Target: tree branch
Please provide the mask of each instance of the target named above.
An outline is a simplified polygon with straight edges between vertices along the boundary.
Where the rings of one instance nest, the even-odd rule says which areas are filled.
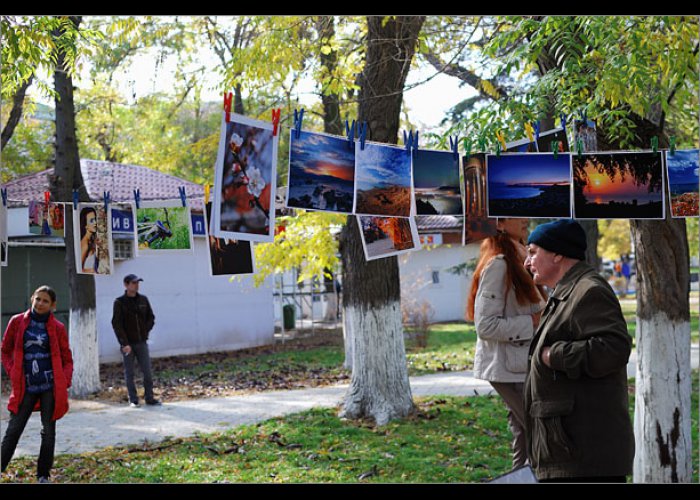
[[[487,80],[483,79],[471,71],[456,64],[443,62],[438,55],[431,50],[423,54],[428,62],[439,71],[447,75],[455,77],[464,82],[479,92],[482,97],[494,100],[508,99],[508,96],[504,89],[493,80]],[[490,84],[497,93],[497,97],[486,92],[484,88],[484,82]]]
[[[6,124],[1,133],[1,148],[4,149],[11,137],[22,116],[23,106],[27,90],[32,83],[35,75],[31,75],[21,86],[14,95],[12,108]]]

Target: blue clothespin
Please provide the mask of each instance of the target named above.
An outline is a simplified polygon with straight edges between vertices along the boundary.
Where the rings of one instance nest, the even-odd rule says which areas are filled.
[[[108,191],[103,191],[103,197],[104,201],[105,213],[107,212],[109,203],[110,203],[110,192]]]
[[[301,127],[303,119],[304,112],[304,108],[300,108],[302,109],[300,111],[294,110],[294,122],[295,136],[297,139],[300,137]]]
[[[0,192],[2,198],[2,202],[3,206],[7,206],[7,188],[2,188],[1,187]]]
[[[179,192],[181,201],[182,202],[182,206],[185,207],[187,206],[186,199],[186,188],[183,186],[179,187],[178,188]]]
[[[136,190],[133,190],[136,207],[138,210],[140,207],[140,190],[138,189],[134,189]]]
[[[419,143],[418,141],[419,137],[419,133],[420,132],[416,131],[413,140],[413,150],[416,150],[416,152],[419,148]]]
[[[413,131],[409,131],[408,135],[404,129],[403,133],[404,143],[406,150],[410,152],[412,150],[413,142]]]
[[[565,114],[561,112],[560,117],[561,125],[564,130],[566,130],[567,119]]]
[[[585,110],[581,110],[582,111],[579,111],[580,122],[581,120],[584,124],[587,123],[587,113]]]
[[[74,210],[77,210],[78,206],[79,198],[79,192],[77,189],[73,189],[72,191],[72,195],[73,205]]]
[[[453,153],[455,160],[459,160],[458,145],[458,136],[455,136],[454,141],[451,135],[449,138],[450,142],[450,147]]]
[[[354,144],[356,125],[356,121],[352,119],[352,125],[349,125],[348,120],[346,120],[345,122],[347,141],[348,139],[348,146],[351,150],[354,146]]]
[[[360,140],[361,150],[364,150],[365,143],[366,139],[367,127],[367,122],[363,122],[360,128],[359,132]]]
[[[535,131],[535,141],[537,142],[539,139],[541,127],[540,121],[539,120],[534,123],[533,127]]]

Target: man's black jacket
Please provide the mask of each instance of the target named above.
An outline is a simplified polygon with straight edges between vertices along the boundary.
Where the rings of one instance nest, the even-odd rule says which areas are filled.
[[[148,300],[146,296],[138,294],[133,298],[128,297],[126,293],[114,300],[112,323],[113,329],[121,346],[147,341],[149,334],[155,323],[155,316]]]

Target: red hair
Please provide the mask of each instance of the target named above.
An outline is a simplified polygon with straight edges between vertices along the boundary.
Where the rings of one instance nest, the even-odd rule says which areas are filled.
[[[515,244],[509,235],[503,231],[499,231],[496,235],[488,238],[483,241],[480,248],[480,258],[474,273],[467,305],[467,319],[473,322],[475,302],[481,274],[486,266],[496,255],[503,254],[506,262],[506,294],[513,286],[517,302],[522,305],[529,303],[537,303],[548,296],[542,287],[535,284],[530,274],[525,268],[518,254]]]

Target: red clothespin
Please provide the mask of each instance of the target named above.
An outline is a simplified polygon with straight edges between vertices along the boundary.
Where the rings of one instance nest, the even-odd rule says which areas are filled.
[[[230,115],[231,111],[233,94],[230,92],[228,93],[224,93],[224,110],[226,114],[226,123],[230,122]]]
[[[45,203],[47,207],[49,206],[50,202],[50,191],[45,191],[44,193]]]
[[[273,136],[277,136],[279,124],[281,116],[281,108],[277,108],[272,110],[273,135]]]

